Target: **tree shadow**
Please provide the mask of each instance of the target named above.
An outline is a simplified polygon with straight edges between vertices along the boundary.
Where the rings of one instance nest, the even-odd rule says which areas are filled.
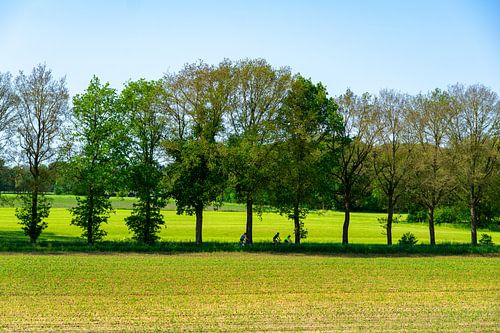
[[[29,237],[25,235],[22,230],[12,230],[8,231],[2,230],[0,233],[0,243],[10,243],[29,242]],[[72,236],[66,236],[58,234],[51,232],[43,232],[38,239],[37,242],[55,241],[60,242],[77,242],[84,241],[82,237]]]

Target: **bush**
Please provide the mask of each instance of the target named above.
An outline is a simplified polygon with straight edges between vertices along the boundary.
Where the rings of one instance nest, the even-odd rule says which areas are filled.
[[[427,212],[423,210],[418,211],[410,212],[407,216],[406,222],[411,223],[427,222]]]
[[[435,210],[434,218],[434,222],[437,224],[446,223],[453,224],[467,222],[469,218],[468,211],[465,209],[458,207],[443,207]]]
[[[400,240],[398,241],[399,245],[407,245],[411,246],[415,245],[418,241],[414,234],[410,233],[412,232],[408,232],[404,234],[403,234]]]
[[[492,241],[492,237],[490,235],[486,234],[481,234],[481,239],[479,240],[479,244],[484,245],[494,245],[494,243]]]

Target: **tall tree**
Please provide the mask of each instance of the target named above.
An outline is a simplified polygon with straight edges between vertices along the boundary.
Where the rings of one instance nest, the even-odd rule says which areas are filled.
[[[210,66],[203,63],[187,64],[178,74],[165,76],[165,94],[166,98],[165,111],[170,119],[174,119],[177,126],[170,128],[168,139],[165,143],[165,148],[174,161],[169,165],[170,194],[176,201],[178,214],[187,213],[196,215],[196,244],[202,244],[203,210],[205,206],[215,201],[222,192],[226,177],[222,169],[220,136],[223,131],[223,117],[234,105],[234,81],[232,77],[232,64],[228,61],[224,61],[216,67]]]
[[[165,117],[161,108],[162,87],[160,82],[156,81],[139,80],[134,82],[128,82],[122,92],[121,99],[122,106],[128,112],[130,139],[130,166],[129,173],[131,189],[136,192],[139,202],[134,205],[132,215],[126,218],[126,224],[134,233],[136,239],[147,244],[153,244],[158,238],[157,234],[161,226],[165,223],[160,210],[166,203],[166,191],[162,183],[163,175],[163,169],[161,162],[164,158],[161,144],[166,130]]]
[[[29,237],[31,242],[35,243],[38,237],[47,224],[43,219],[47,217],[49,213],[50,205],[40,192],[40,186],[42,179],[42,172],[41,167],[44,162],[49,162],[54,158],[56,151],[57,139],[61,129],[61,125],[68,108],[68,93],[65,83],[65,79],[53,80],[51,71],[44,65],[39,65],[32,70],[31,74],[27,76],[21,71],[15,80],[15,89],[17,100],[16,104],[18,124],[17,130],[20,140],[20,148],[23,156],[27,161],[32,178],[30,186],[31,194],[29,199],[25,199],[22,207],[17,210],[16,215],[19,219],[25,233]]]
[[[392,246],[392,226],[395,207],[402,195],[407,184],[411,162],[411,155],[413,147],[407,128],[408,110],[408,97],[392,90],[382,90],[379,95],[376,104],[378,114],[381,128],[376,139],[379,145],[375,148],[373,163],[377,181],[387,200],[387,215],[386,228],[387,244]]]
[[[447,133],[451,117],[451,108],[449,96],[446,92],[437,89],[426,95],[421,94],[412,99],[409,126],[408,130],[413,131],[416,141],[421,145],[417,151],[419,158],[413,162],[413,172],[412,179],[414,183],[412,187],[418,202],[422,204],[427,208],[430,240],[430,245],[435,245],[436,241],[435,239],[434,216],[435,210],[451,191],[453,187],[450,166],[452,162],[450,158],[450,150],[448,146],[449,142]]]
[[[73,122],[72,131],[67,138],[71,147],[70,153],[71,157],[66,169],[74,176],[78,192],[87,194],[83,198],[77,197],[77,206],[69,210],[74,215],[71,223],[82,228],[84,232],[82,236],[86,238],[88,243],[92,244],[107,234],[101,228],[101,224],[106,223],[112,211],[111,204],[107,194],[112,191],[116,180],[116,167],[121,154],[120,143],[123,136],[123,118],[117,107],[117,95],[115,90],[109,87],[108,83],[102,85],[97,77],[93,77],[84,94],[74,96],[73,101],[72,118]]]
[[[356,96],[349,88],[344,95],[338,96],[337,101],[339,108],[339,112],[342,117],[342,126],[337,126],[338,130],[334,130],[330,131],[331,135],[328,136],[327,145],[330,154],[334,159],[333,164],[328,171],[333,178],[340,184],[335,191],[339,202],[342,206],[344,211],[344,220],[342,238],[342,243],[347,245],[349,241],[348,234],[350,222],[350,213],[355,200],[364,196],[366,188],[371,184],[367,175],[371,167],[368,163],[373,147],[377,133],[377,128],[376,124],[377,114],[373,104],[373,97],[366,93],[361,96]]]
[[[486,188],[491,178],[498,166],[498,159],[500,148],[500,102],[497,94],[483,85],[474,85],[466,87],[458,83],[448,89],[452,99],[452,113],[450,133],[451,146],[459,161],[455,169],[455,173],[463,201],[468,203],[470,211],[471,243],[477,245],[477,228],[479,224],[479,208]]]
[[[0,73],[0,156],[4,153],[4,149],[6,144],[12,136],[12,131],[16,118],[16,114],[14,109],[16,102],[16,96],[13,89],[11,79],[10,73]]]
[[[247,210],[246,227],[247,243],[253,243],[253,206],[255,202],[259,202],[259,197],[269,181],[269,171],[270,150],[274,147],[273,143],[276,142],[277,128],[277,116],[291,83],[291,74],[288,68],[273,69],[263,58],[253,60],[244,60],[237,63],[235,67],[236,89],[236,105],[228,115],[230,124],[229,155],[226,159],[234,187],[239,198],[245,201]]]
[[[294,79],[280,111],[279,124],[283,140],[279,147],[279,175],[275,178],[278,180],[275,192],[275,205],[294,222],[295,243],[300,245],[300,240],[306,236],[307,232],[304,228],[304,220],[307,214],[307,209],[316,197],[320,176],[319,169],[321,158],[321,152],[319,147],[325,135],[324,131],[325,118],[332,114],[336,113],[337,106],[332,98],[328,98],[326,88],[320,83],[315,85],[308,79],[299,76]]]
[[[16,101],[16,97],[13,90],[10,73],[0,73],[0,162],[2,173],[0,176],[0,180],[5,190],[8,185],[6,184],[10,183],[11,177],[7,176],[9,173],[4,164],[6,158],[7,159],[9,155],[7,151],[11,142],[16,116],[14,108]],[[4,201],[5,197],[0,197],[0,202]]]

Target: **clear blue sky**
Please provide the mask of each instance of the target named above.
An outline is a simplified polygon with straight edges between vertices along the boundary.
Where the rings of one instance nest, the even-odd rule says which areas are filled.
[[[294,71],[327,85],[330,94],[337,95],[349,87],[356,92],[376,92],[383,88],[394,88],[411,94],[461,82],[466,84],[482,83],[500,93],[500,1],[421,0],[323,1],[306,0],[220,1],[58,0],[35,1],[13,0],[0,0],[0,72],[10,71],[14,75],[20,70],[28,71],[38,63],[44,62],[59,76],[66,75],[71,94],[84,91],[93,73],[119,89],[127,79],[158,79],[167,71],[177,71],[185,63],[201,59],[214,65],[224,58],[233,59],[263,57],[275,66],[289,65]]]

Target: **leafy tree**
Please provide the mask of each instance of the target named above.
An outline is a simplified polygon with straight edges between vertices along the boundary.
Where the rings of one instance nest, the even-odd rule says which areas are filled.
[[[377,133],[376,121],[377,117],[372,98],[368,93],[358,97],[348,89],[345,94],[338,97],[339,112],[342,118],[341,125],[330,131],[327,142],[328,153],[333,160],[327,172],[340,185],[334,190],[344,212],[344,220],[342,238],[342,244],[348,244],[348,233],[350,221],[350,212],[355,201],[363,198],[370,183],[368,175],[370,168],[368,164]],[[333,123],[337,125],[338,121],[334,119]]]
[[[490,185],[498,166],[498,158],[500,150],[500,103],[497,94],[483,85],[473,85],[468,87],[458,84],[450,87],[449,91],[452,101],[452,114],[449,131],[452,150],[456,157],[457,164],[453,167],[458,186],[458,192],[464,202],[468,203],[470,211],[471,243],[477,246],[477,229],[480,219],[480,208],[486,190]]]
[[[10,170],[6,167],[4,158],[7,158],[6,146],[10,143],[16,117],[14,110],[16,99],[12,86],[10,73],[0,73],[0,163],[1,167],[0,182],[0,190],[4,191],[9,189],[12,190],[11,186],[12,178],[9,174]],[[0,197],[0,204],[6,199],[4,197]]]
[[[119,144],[123,130],[121,130],[123,120],[117,106],[117,95],[114,89],[109,88],[109,84],[102,85],[97,77],[94,76],[84,94],[74,96],[73,101],[73,122],[72,131],[68,138],[68,144],[72,147],[69,152],[71,156],[70,161],[65,167],[75,178],[76,191],[84,194],[85,198],[77,198],[77,206],[69,210],[73,216],[71,224],[78,226],[84,230],[83,236],[90,245],[105,236],[106,232],[101,229],[101,223],[107,223],[112,207],[107,195],[117,179],[115,175],[118,158],[120,154]]]
[[[42,196],[40,200],[40,185],[43,180],[41,168],[42,164],[54,158],[56,151],[57,139],[61,129],[61,124],[67,111],[68,94],[64,79],[54,80],[51,71],[44,65],[37,65],[28,77],[21,71],[15,80],[15,91],[17,98],[16,106],[18,123],[17,132],[19,136],[22,155],[27,161],[32,178],[30,184],[30,200],[23,199],[23,207],[19,209],[17,215],[26,235],[30,237],[30,242],[35,243],[42,230],[46,227],[46,223],[42,220],[48,216],[50,206]]]
[[[321,158],[320,144],[324,137],[324,130],[325,118],[336,113],[337,106],[332,98],[328,98],[326,89],[320,82],[316,85],[308,79],[298,76],[294,80],[281,108],[279,118],[280,134],[283,140],[279,145],[277,155],[279,175],[274,178],[278,180],[274,191],[275,199],[275,205],[294,222],[295,243],[299,244],[301,239],[307,237],[307,232],[304,228],[304,222],[309,206],[314,202],[318,192],[319,180],[321,176],[319,170]]]
[[[244,60],[237,63],[235,67],[236,89],[236,104],[229,114],[229,120],[231,127],[230,137],[228,141],[229,153],[226,159],[233,185],[239,198],[245,202],[247,210],[246,226],[247,244],[253,243],[253,206],[255,202],[259,202],[259,198],[263,193],[270,179],[270,151],[275,145],[277,133],[276,122],[278,114],[291,83],[291,76],[289,68],[273,69],[264,59]]]
[[[11,79],[11,75],[8,73],[0,73],[0,155],[5,153],[4,149],[6,144],[9,140],[12,135],[13,126],[16,120],[15,106],[16,102],[16,96],[12,86]]]
[[[223,117],[234,105],[234,82],[232,78],[232,63],[225,61],[216,67],[210,66],[203,63],[187,64],[177,75],[167,75],[164,80],[165,94],[165,111],[169,119],[173,119],[176,126],[170,127],[165,144],[166,150],[173,161],[168,168],[168,172],[170,180],[170,195],[176,200],[177,214],[187,213],[196,215],[196,244],[202,244],[203,208],[217,199],[223,191],[226,177],[222,167],[222,145],[217,141],[223,130]]]
[[[392,90],[382,90],[376,102],[377,112],[379,116],[380,126],[376,140],[380,144],[375,148],[373,163],[378,185],[385,195],[387,202],[387,244],[392,246],[392,224],[395,207],[401,197],[405,192],[409,175],[413,147],[407,128],[408,110],[408,97]]]
[[[409,122],[410,127],[409,131],[413,130],[413,134],[420,145],[416,151],[417,158],[413,163],[412,187],[417,201],[427,208],[430,239],[430,244],[435,245],[434,215],[436,209],[453,189],[450,166],[452,163],[449,148],[446,147],[448,143],[448,136],[447,134],[451,116],[450,100],[448,94],[438,89],[426,95],[421,94],[412,99],[412,109]]]
[[[128,82],[121,96],[122,106],[128,112],[130,137],[130,157],[129,180],[131,189],[136,192],[139,202],[135,205],[131,216],[126,218],[126,224],[134,233],[136,239],[147,244],[153,244],[158,238],[157,234],[164,222],[160,209],[166,205],[166,192],[162,184],[163,173],[161,164],[162,154],[161,144],[166,130],[165,118],[162,112],[161,100],[162,90],[160,82],[154,81],[139,80],[134,82]]]

